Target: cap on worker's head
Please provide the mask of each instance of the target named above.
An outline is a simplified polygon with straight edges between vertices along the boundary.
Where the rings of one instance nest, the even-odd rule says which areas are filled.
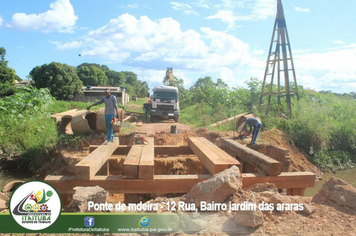
[[[110,88],[106,88],[105,91],[109,91],[110,93]]]
[[[241,116],[240,119],[246,119],[246,117],[245,116]]]

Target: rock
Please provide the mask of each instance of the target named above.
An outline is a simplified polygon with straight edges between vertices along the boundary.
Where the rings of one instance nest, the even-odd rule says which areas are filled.
[[[238,167],[232,165],[232,167],[221,172],[217,174],[205,181],[201,182],[197,184],[186,194],[186,198],[187,202],[194,203],[198,207],[200,207],[200,203],[203,201],[210,204],[213,200],[216,203],[223,203],[230,196],[241,189],[242,185],[242,177]]]
[[[237,225],[253,228],[257,227],[262,225],[264,220],[263,218],[263,214],[258,210],[254,211],[239,211],[235,214],[234,219],[234,220]]]
[[[324,183],[317,194],[313,197],[312,201],[318,203],[325,198],[337,203],[338,204],[342,206],[347,206],[351,208],[356,209],[356,188],[340,179],[333,177],[331,177],[328,181]]]
[[[278,190],[275,185],[271,183],[266,182],[264,183],[258,183],[253,185],[246,189],[246,191],[251,191],[260,193],[263,192],[273,192],[277,194],[278,192]]]
[[[68,207],[69,212],[70,211],[77,212],[96,212],[93,208],[89,211],[88,208],[88,202],[91,201],[98,204],[102,203],[104,204],[108,201],[109,197],[109,193],[102,188],[98,186],[94,186],[96,187],[76,187],[74,188],[75,192],[73,195],[73,197],[72,201]],[[105,213],[105,210],[101,210],[104,211]]]
[[[12,181],[8,183],[3,187],[3,192],[6,193],[14,191],[17,187],[23,183],[25,181]]]
[[[315,210],[315,209],[312,205],[305,203],[303,205],[303,210],[302,212],[308,215],[312,214]]]
[[[8,202],[4,200],[0,199],[0,212],[4,211],[4,210],[8,209]]]
[[[208,227],[208,222],[202,218],[199,214],[200,213],[194,213],[192,214],[180,214],[179,225],[180,223],[180,228],[185,232],[197,232],[202,230]]]

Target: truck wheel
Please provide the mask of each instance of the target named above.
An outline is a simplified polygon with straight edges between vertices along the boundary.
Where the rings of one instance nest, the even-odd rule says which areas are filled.
[[[174,121],[178,123],[179,119],[179,117],[174,117]]]
[[[150,116],[150,122],[154,123],[155,119],[154,120],[154,116]]]

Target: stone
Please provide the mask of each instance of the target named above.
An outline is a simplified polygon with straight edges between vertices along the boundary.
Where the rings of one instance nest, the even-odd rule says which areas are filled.
[[[254,228],[262,225],[264,220],[262,212],[258,210],[254,211],[239,211],[235,214],[234,219],[234,220],[237,225],[247,227]]]
[[[312,205],[305,203],[303,205],[303,210],[302,212],[308,215],[312,214],[315,210],[315,209]]]
[[[4,210],[8,209],[8,202],[4,200],[0,199],[0,212],[4,211]]]
[[[276,195],[278,192],[278,190],[274,184],[272,183],[264,182],[266,183],[258,183],[253,185],[246,189],[246,191],[251,191],[260,193],[263,192],[274,192]]]
[[[17,187],[23,183],[25,181],[21,181],[17,180],[16,181],[12,181],[6,184],[3,188],[3,192],[6,193],[14,191]]]
[[[200,207],[200,204],[203,200],[207,203],[212,203],[213,201],[216,203],[223,203],[229,197],[240,190],[242,186],[242,176],[238,167],[233,166],[223,171],[204,181],[197,184],[186,194],[186,198],[187,202],[194,203],[198,207]]]
[[[347,206],[351,208],[356,209],[356,188],[340,179],[333,177],[331,177],[328,181],[324,183],[317,194],[313,197],[312,201],[317,203],[321,201],[324,197],[342,206]]]
[[[78,212],[97,212],[92,207],[90,211],[88,209],[88,201],[92,201],[97,204],[103,203],[103,204],[107,202],[109,199],[109,193],[99,186],[94,186],[96,187],[76,187],[74,188],[75,192],[73,196],[72,202],[69,204],[68,209],[69,211]],[[106,210],[105,210],[100,211],[99,209],[99,212],[106,212]]]

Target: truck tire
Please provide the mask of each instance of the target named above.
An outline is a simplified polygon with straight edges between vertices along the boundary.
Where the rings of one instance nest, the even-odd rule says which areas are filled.
[[[179,117],[174,117],[174,120],[177,124],[179,121]]]
[[[153,123],[154,123],[155,119],[154,116],[150,116],[150,122]]]

